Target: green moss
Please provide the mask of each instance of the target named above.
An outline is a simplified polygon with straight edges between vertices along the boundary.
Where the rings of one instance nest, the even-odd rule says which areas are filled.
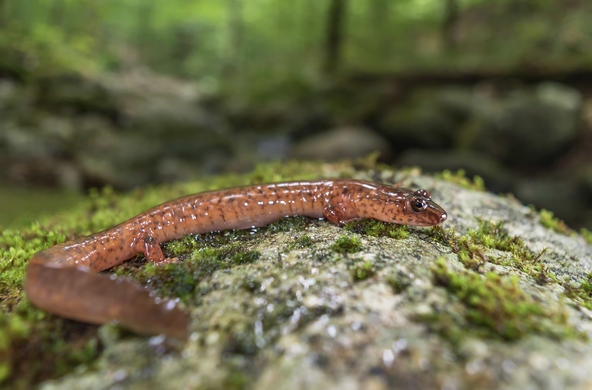
[[[9,314],[0,312],[0,381],[0,385],[10,383],[12,389],[21,389],[30,388],[32,383],[63,375],[68,372],[74,367],[82,365],[89,366],[100,353],[100,345],[96,333],[96,326],[86,325],[49,315],[31,306],[26,302],[22,302]]]
[[[581,228],[579,233],[587,242],[592,244],[592,231],[589,230],[585,228]]]
[[[260,281],[255,279],[251,276],[250,275],[246,277],[242,280],[241,286],[242,288],[251,293],[255,293],[256,291],[260,290],[261,286],[261,282]]]
[[[423,318],[453,342],[458,341],[457,329],[462,329],[467,332],[471,332],[481,337],[496,338],[508,341],[518,340],[528,335],[535,334],[557,339],[567,337],[583,336],[568,325],[565,313],[552,311],[544,307],[523,291],[520,287],[516,276],[503,277],[493,272],[488,272],[482,275],[471,271],[454,272],[449,270],[444,259],[440,258],[431,266],[435,284],[444,287],[461,305],[459,309],[460,317],[447,316],[442,326],[442,313],[436,318]]]
[[[483,252],[483,247],[478,245],[470,240],[470,237],[457,235],[454,229],[455,228],[445,229],[440,226],[436,226],[431,229],[431,235],[439,242],[451,248],[453,252],[457,254],[459,260],[466,268],[474,270],[479,270],[484,265],[487,260]]]
[[[540,217],[540,223],[544,226],[556,232],[563,234],[571,234],[572,232],[563,221],[554,216],[552,212],[548,210],[541,209],[539,213]]]
[[[370,219],[362,219],[348,222],[345,226],[345,229],[352,232],[378,237],[389,237],[397,239],[405,239],[409,237],[409,231],[406,225],[391,224],[376,220]]]
[[[364,280],[376,274],[376,272],[373,268],[373,264],[369,261],[364,261],[353,266],[350,270],[350,272],[354,281],[359,281]]]
[[[538,253],[531,251],[526,245],[523,240],[515,236],[510,236],[503,226],[502,222],[494,223],[490,221],[480,220],[478,229],[469,231],[465,236],[458,235],[453,229],[445,229],[440,226],[432,228],[430,233],[435,240],[449,246],[466,268],[473,271],[484,272],[484,265],[490,263],[502,265],[511,267],[527,274],[540,284],[552,282],[560,284],[564,289],[566,296],[573,299],[575,303],[592,309],[592,296],[589,292],[592,288],[592,279],[585,280],[578,286],[573,286],[567,281],[559,281],[541,260],[544,250]],[[486,255],[485,250],[490,248],[506,252],[510,255],[496,256]],[[446,332],[451,335],[455,335],[455,330],[451,328]]]
[[[401,274],[388,275],[386,280],[396,294],[399,294],[406,290],[411,284],[411,280],[408,276]]]
[[[311,247],[314,243],[313,239],[308,235],[302,235],[297,239],[293,241],[288,245],[288,249],[292,250],[295,249],[301,249]]]
[[[352,237],[344,235],[337,240],[335,242],[331,247],[335,252],[346,254],[344,253],[354,253],[359,252],[362,248],[362,243],[356,237]]]
[[[177,297],[186,303],[191,303],[194,299],[195,291],[200,281],[219,270],[231,268],[235,266],[254,262],[262,255],[257,251],[248,250],[238,243],[233,243],[215,247],[208,247],[176,253],[183,258],[178,261],[162,265],[158,265],[149,262],[133,274],[126,273],[157,292],[160,296]],[[188,240],[182,240],[187,243],[191,241],[198,242],[203,239],[202,235],[194,235]],[[118,267],[129,271],[130,267],[134,267],[134,263],[124,264]],[[127,274],[119,270],[119,274]],[[194,243],[187,246],[193,247]]]
[[[478,271],[488,262],[512,267],[528,274],[540,283],[545,283],[556,278],[540,260],[544,251],[537,253],[532,252],[519,237],[509,235],[503,226],[503,222],[494,223],[486,220],[479,220],[479,227],[475,230],[471,229],[466,236],[457,235],[454,229],[445,229],[440,226],[432,228],[431,233],[437,240],[451,248],[466,268]],[[488,248],[509,252],[511,256],[487,256],[484,250]]]
[[[566,295],[590,310],[592,310],[592,273],[588,273],[583,281],[578,286],[574,286],[571,284],[566,282],[563,285],[566,291]]]
[[[449,170],[445,170],[435,175],[437,178],[451,182],[465,188],[480,191],[484,191],[485,187],[483,179],[479,176],[474,176],[472,180],[466,177],[466,172],[462,169],[453,172]]]
[[[293,230],[303,230],[310,222],[309,218],[298,216],[292,217],[285,217],[275,222],[274,222],[263,228],[260,230],[266,230],[274,232],[287,232]]]
[[[239,371],[235,371],[230,373],[225,379],[223,383],[223,389],[238,390],[246,388],[251,380],[246,374]]]

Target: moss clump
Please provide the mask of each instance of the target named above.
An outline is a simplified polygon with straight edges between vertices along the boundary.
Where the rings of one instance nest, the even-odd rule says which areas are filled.
[[[352,232],[378,237],[388,237],[398,239],[405,239],[409,237],[409,231],[406,225],[391,224],[376,220],[370,219],[365,219],[361,220],[357,220],[349,222],[345,225],[345,229]]]
[[[511,253],[511,258],[507,259],[502,257],[498,258],[494,257],[489,259],[492,263],[503,265],[511,266],[530,275],[540,284],[547,282],[551,280],[555,280],[555,276],[548,270],[546,266],[540,259],[546,250],[536,253],[530,250],[526,245],[523,240],[516,236],[510,236],[507,231],[503,228],[503,222],[494,223],[486,220],[479,220],[479,227],[476,231],[472,230],[469,233],[471,240],[477,244],[490,248],[505,251]]]
[[[435,284],[443,287],[456,299],[462,304],[460,311],[461,315],[460,319],[447,318],[446,326],[439,328],[453,341],[458,341],[456,332],[458,328],[475,333],[482,337],[497,338],[508,341],[518,340],[527,335],[536,334],[558,339],[565,337],[581,336],[577,331],[567,325],[567,318],[565,314],[560,312],[553,312],[543,307],[520,288],[517,277],[513,276],[503,277],[493,272],[488,272],[483,275],[471,271],[455,272],[449,270],[444,259],[439,258],[432,267],[432,271]],[[430,322],[437,327],[439,322]]]
[[[275,222],[270,224],[261,230],[266,230],[274,232],[287,232],[293,230],[301,230],[305,228],[310,222],[309,218],[298,216],[293,217],[285,217]]]
[[[581,228],[579,233],[587,242],[592,244],[592,231],[589,230],[585,228]]]
[[[288,245],[288,249],[290,250],[297,249],[302,249],[306,248],[311,247],[314,243],[313,239],[308,235],[302,235],[297,239],[293,241]]]
[[[571,234],[572,232],[563,221],[554,216],[552,212],[548,210],[541,209],[539,213],[540,217],[540,223],[544,226],[556,232],[563,234]]]
[[[223,388],[233,390],[238,390],[246,388],[249,383],[252,379],[246,374],[239,371],[230,372],[223,382]]]
[[[569,281],[559,281],[541,259],[546,250],[545,249],[538,253],[531,251],[519,237],[509,235],[503,227],[503,222],[494,223],[490,221],[480,220],[478,229],[469,231],[468,236],[457,236],[453,229],[446,230],[439,226],[432,228],[432,234],[438,241],[450,246],[457,255],[459,259],[467,268],[478,271],[482,271],[482,266],[488,262],[511,267],[527,274],[540,284],[552,282],[559,283],[565,290],[566,296],[575,299],[577,303],[592,309],[592,294],[588,292],[592,289],[592,279],[585,280],[580,286],[573,287]],[[483,251],[484,247],[509,252],[510,256],[502,256],[498,257],[486,256]]]
[[[402,274],[397,274],[389,275],[386,280],[396,294],[399,294],[406,290],[411,284],[411,280],[409,276]]]
[[[331,247],[334,251],[342,254],[359,252],[362,248],[362,243],[356,237],[352,237],[344,235],[337,240],[335,242]]]
[[[192,251],[188,258],[162,265],[148,263],[133,276],[140,282],[155,290],[162,296],[177,297],[187,304],[194,299],[195,290],[200,280],[212,275],[215,271],[254,262],[262,255],[257,251],[248,250],[239,244],[235,243],[225,245],[217,248],[213,247],[208,247]],[[131,274],[128,267],[134,264],[120,266],[120,274]]]
[[[179,257],[188,256],[191,252],[199,250],[205,247],[220,248],[224,246],[235,245],[239,244],[243,245],[247,244],[255,239],[255,237],[250,230],[231,230],[233,231],[214,232],[199,234],[191,234],[184,237],[180,240],[170,241],[164,244],[164,253],[169,257]]]
[[[376,272],[373,268],[373,264],[369,261],[365,261],[355,265],[351,268],[350,272],[354,281],[359,281],[364,280],[376,274]]]
[[[435,175],[437,178],[451,182],[465,188],[480,191],[484,191],[485,187],[483,179],[479,176],[474,176],[472,180],[466,177],[466,172],[462,169],[460,169],[455,172],[451,172],[450,170],[445,170]]]
[[[431,229],[431,235],[439,242],[451,248],[453,252],[457,254],[459,260],[466,267],[473,270],[479,270],[487,260],[486,256],[483,252],[483,247],[471,241],[469,236],[459,236],[453,228],[445,229],[440,226],[436,226]]]
[[[95,326],[81,324],[53,316],[33,307],[25,298],[23,287],[25,268],[29,258],[38,251],[66,240],[66,235],[63,228],[54,230],[42,227],[39,223],[34,223],[30,227],[19,230],[8,229],[0,231],[0,386],[9,382],[13,389],[29,388],[40,381],[57,377],[69,372],[72,368],[82,364],[89,365],[98,356],[99,346]]]
[[[96,326],[82,324],[50,315],[30,306],[26,301],[16,307],[11,314],[0,312],[0,386],[9,383],[11,389],[23,389],[30,388],[33,383],[63,375],[70,371],[74,367],[82,365],[89,366],[100,353],[100,344],[96,334]]]
[[[566,282],[564,285],[566,291],[566,295],[573,299],[580,304],[588,309],[592,310],[592,272],[587,274],[584,280],[578,286],[574,286]]]
[[[556,279],[540,259],[544,251],[537,254],[530,250],[521,238],[514,236],[510,236],[503,226],[503,222],[496,223],[485,220],[479,220],[479,227],[475,230],[471,229],[466,236],[460,236],[452,229],[446,230],[439,226],[432,228],[432,235],[440,242],[451,247],[465,267],[472,270],[479,271],[488,262],[512,267],[528,274],[534,278],[541,284]],[[501,250],[510,253],[511,257],[498,257],[486,256],[484,252],[486,248]]]
[[[242,280],[241,286],[243,289],[251,293],[254,293],[260,289],[262,285],[260,281],[255,279],[251,276],[249,275]]]

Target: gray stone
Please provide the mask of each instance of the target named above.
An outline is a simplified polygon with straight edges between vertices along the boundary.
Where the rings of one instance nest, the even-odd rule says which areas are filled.
[[[497,192],[507,192],[511,190],[514,182],[512,173],[494,159],[484,154],[471,151],[460,150],[450,151],[437,151],[431,150],[411,149],[400,154],[396,161],[399,166],[419,166],[427,172],[437,172],[447,169],[453,171],[464,170],[469,177],[476,175],[482,176],[489,189],[493,189]]]
[[[482,123],[481,132],[473,137],[474,141],[473,147],[495,158],[502,160],[509,165],[523,165],[544,164],[564,153],[569,146],[574,142],[577,133],[582,101],[580,94],[572,88],[558,84],[540,84],[532,91],[521,91],[513,93],[505,99],[493,99],[488,103],[482,105],[483,109],[478,114]]]
[[[305,159],[320,159],[328,161],[333,161],[346,158],[357,158],[365,156],[373,152],[379,151],[384,156],[388,155],[390,150],[388,141],[383,138],[370,129],[366,128],[349,126],[350,127],[340,127],[316,134],[302,140],[295,144],[290,154],[291,157]]]
[[[468,88],[425,88],[414,92],[390,111],[385,114],[380,123],[380,130],[393,144],[397,150],[409,148],[448,148],[454,145],[458,134],[471,116],[477,103],[473,91]]]

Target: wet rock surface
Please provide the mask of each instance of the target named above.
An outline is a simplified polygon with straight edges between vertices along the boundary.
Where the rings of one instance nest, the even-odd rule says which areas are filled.
[[[255,231],[241,245],[260,254],[258,260],[217,271],[199,282],[190,300],[191,338],[184,344],[175,345],[163,338],[122,337],[111,325],[100,328],[105,351],[93,367],[44,384],[43,389],[82,388],[241,388],[284,389],[405,388],[490,389],[541,388],[545,389],[586,388],[592,385],[589,373],[592,368],[592,312],[577,298],[567,293],[568,287],[580,285],[592,270],[592,246],[579,236],[556,233],[540,225],[540,215],[511,198],[463,188],[410,171],[396,171],[354,172],[348,175],[364,179],[372,178],[430,190],[435,200],[447,209],[449,217],[443,228],[452,241],[438,239],[438,230],[407,228],[404,234],[384,233],[383,226],[374,231],[339,227],[320,220],[297,219]],[[474,233],[485,221],[504,224],[501,234],[522,239],[525,253],[537,253],[535,267],[540,263],[552,278],[544,280],[512,259],[517,252],[488,244],[480,245]],[[480,250],[474,253],[479,262],[474,268],[455,246],[467,235]],[[336,250],[335,243],[344,236],[356,243],[350,251]],[[523,302],[519,314],[505,312],[503,307]]]

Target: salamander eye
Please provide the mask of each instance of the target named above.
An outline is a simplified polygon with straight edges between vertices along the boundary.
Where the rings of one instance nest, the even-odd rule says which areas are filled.
[[[420,198],[415,198],[411,200],[411,205],[414,211],[419,212],[420,212],[426,209],[427,207],[427,203],[424,199]]]

